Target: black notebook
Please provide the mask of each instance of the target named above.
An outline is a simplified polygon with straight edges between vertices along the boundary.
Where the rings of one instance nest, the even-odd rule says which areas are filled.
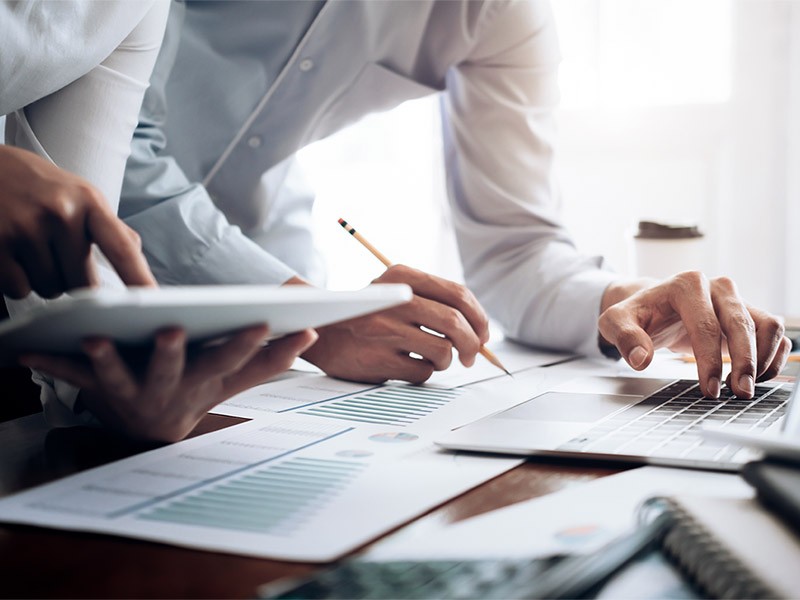
[[[642,513],[644,520],[656,514],[669,516],[669,526],[664,530],[659,544],[663,551],[687,578],[706,595],[715,598],[797,598],[800,591],[800,539],[781,519],[767,510],[755,499],[733,499],[682,496],[678,497],[650,499],[643,507]]]

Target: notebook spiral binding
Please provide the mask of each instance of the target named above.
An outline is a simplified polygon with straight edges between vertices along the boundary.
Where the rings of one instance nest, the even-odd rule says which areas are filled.
[[[669,498],[655,497],[645,502],[640,513],[643,519],[649,520],[660,514],[666,514],[670,521],[658,543],[666,556],[698,589],[713,598],[781,598],[780,594],[764,581],[752,574],[744,564],[701,525],[677,502]]]

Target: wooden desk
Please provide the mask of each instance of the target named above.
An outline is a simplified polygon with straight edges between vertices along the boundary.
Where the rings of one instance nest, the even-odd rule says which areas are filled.
[[[94,534],[66,532],[0,524],[0,597],[74,598],[121,597],[152,598],[252,598],[258,585],[284,576],[305,574],[313,569],[312,565],[274,561],[177,548],[161,544]],[[0,424],[0,494],[5,495],[145,450],[150,447],[120,441],[98,430],[83,428],[49,431],[40,413]],[[557,464],[528,462],[432,511],[405,527],[445,527],[451,523],[520,501],[532,498],[618,471],[614,468],[569,467]],[[241,419],[209,415],[192,434],[196,435],[239,423]]]

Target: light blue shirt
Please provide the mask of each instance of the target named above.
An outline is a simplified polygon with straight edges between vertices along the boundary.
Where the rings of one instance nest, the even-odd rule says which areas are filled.
[[[174,284],[227,283],[281,283],[297,273],[316,282],[323,278],[309,229],[313,195],[304,185],[292,157],[298,149],[337,131],[370,112],[390,109],[406,100],[441,92],[448,191],[466,282],[509,336],[532,344],[598,354],[596,321],[604,288],[616,277],[603,269],[601,258],[580,255],[559,220],[559,199],[553,173],[555,130],[552,111],[557,101],[556,70],[559,57],[551,10],[544,1],[333,1],[323,2],[174,2],[165,39],[142,110],[123,189],[120,214],[140,233],[147,258],[160,282]]]

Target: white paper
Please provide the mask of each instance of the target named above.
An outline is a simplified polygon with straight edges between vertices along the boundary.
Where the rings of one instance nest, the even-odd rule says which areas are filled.
[[[503,376],[461,387],[393,385],[369,386],[338,381],[314,373],[292,373],[240,395],[219,412],[254,417],[254,421],[174,444],[85,472],[0,500],[0,521],[123,535],[190,547],[285,560],[330,561],[520,463],[520,459],[446,453],[435,449],[431,441],[444,431],[518,404],[570,378],[590,374],[609,374],[609,366],[590,361],[576,361],[545,368],[521,369],[514,378]],[[644,469],[500,511],[395,548],[394,554],[415,558],[455,556],[524,555],[561,551],[576,544],[574,532],[592,526],[589,543],[579,535],[581,549],[630,525],[634,505],[646,494],[661,490],[676,492],[705,485],[730,486],[732,476],[664,469]],[[393,542],[379,547],[391,558]]]
[[[510,373],[517,374],[529,369],[557,363],[568,360],[576,355],[544,351],[531,348],[504,339],[486,345],[487,349],[491,350]],[[509,376],[481,355],[477,356],[473,365],[468,368],[462,365],[454,352],[453,360],[449,368],[444,371],[436,371],[426,383],[430,385],[452,388],[465,386],[479,382],[501,378],[505,378]]]
[[[231,398],[214,408],[211,412],[235,417],[256,419],[268,414],[292,412],[355,422],[404,426],[423,421],[430,427],[445,425],[449,429],[467,422],[463,416],[473,416],[473,420],[512,404],[508,403],[495,403],[495,410],[464,412],[463,404],[457,409],[461,416],[447,408],[453,399],[462,395],[466,389],[480,389],[483,395],[496,395],[493,391],[502,390],[502,395],[512,394],[520,402],[529,399],[539,391],[544,380],[551,381],[556,374],[561,381],[565,376],[560,368],[536,369],[539,365],[567,362],[573,357],[564,354],[538,351],[504,340],[493,345],[493,350],[498,357],[515,376],[511,378],[482,357],[478,357],[474,366],[468,369],[455,360],[448,370],[436,373],[424,385],[414,386],[400,382],[392,382],[382,385],[362,384],[334,379],[318,373],[294,372],[289,376],[254,387]],[[601,366],[593,364],[589,369],[594,372]],[[533,379],[540,383],[532,386]]]
[[[456,456],[435,451],[427,435],[372,425],[356,427],[309,417],[273,415],[138,455],[0,500],[0,521],[121,535],[195,548],[277,559],[315,562],[333,560],[443,502],[515,466],[520,460]]]
[[[213,413],[246,418],[258,418],[266,414],[288,412],[308,407],[323,401],[335,399],[377,387],[371,384],[359,384],[335,379],[319,374],[297,374],[291,377],[256,386],[227,400],[213,409]]]
[[[376,386],[348,383],[312,373],[292,373],[233,398],[218,412],[253,418],[250,422],[145,453],[0,500],[0,520],[66,529],[118,534],[196,548],[286,560],[329,562],[428,510],[516,466],[522,459],[453,454],[437,450],[432,441],[437,434],[522,402],[546,387],[571,376],[571,371],[554,368],[525,370],[516,378],[506,377],[478,384],[469,389],[399,384]]]
[[[655,467],[640,467],[481,515],[437,531],[424,530],[414,535],[411,530],[383,540],[371,548],[365,557],[374,560],[480,559],[490,557],[531,558],[561,553],[576,553],[593,551],[634,526],[637,507],[647,498],[658,495],[690,494],[732,498],[752,496],[752,490],[738,475]]]

